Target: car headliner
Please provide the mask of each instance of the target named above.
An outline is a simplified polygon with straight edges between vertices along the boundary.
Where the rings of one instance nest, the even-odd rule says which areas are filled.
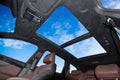
[[[73,65],[78,69],[85,70],[91,69],[95,67],[100,64],[118,63],[119,62],[120,50],[120,44],[119,39],[113,27],[117,27],[110,24],[114,22],[107,22],[108,19],[111,19],[111,21],[114,21],[116,25],[120,27],[119,21],[120,17],[120,13],[119,15],[120,10],[116,10],[108,9],[104,8],[101,3],[100,0],[75,0],[77,1],[71,0],[47,0],[31,1],[26,0],[22,3],[22,7],[20,9],[21,3],[19,0],[15,4],[11,2],[11,4],[7,5],[7,6],[11,8],[12,12],[14,17],[18,17],[17,18],[15,29],[15,32],[12,33],[0,32],[0,37],[3,38],[9,38],[23,40],[34,44],[38,46],[38,52],[42,52],[46,51],[55,52],[56,54],[57,55]],[[40,35],[36,34],[36,30],[44,23],[49,16],[57,7],[62,6],[60,5],[67,7],[78,19],[84,26],[88,29],[89,33],[85,34],[74,39],[59,46],[46,38]],[[85,57],[78,59],[64,49],[64,48],[82,40],[84,40],[91,37],[94,37],[102,46],[105,50],[106,50],[107,54],[100,54],[92,56]],[[34,20],[32,19],[33,17],[34,19]],[[70,57],[65,57],[68,56]]]

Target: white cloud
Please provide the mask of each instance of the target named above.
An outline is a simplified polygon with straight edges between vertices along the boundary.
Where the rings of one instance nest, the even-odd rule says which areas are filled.
[[[15,31],[10,28],[8,28],[9,33],[10,32],[14,32]]]
[[[65,48],[65,49],[74,55],[78,58],[86,56],[93,55],[101,53],[105,53],[106,52],[102,47],[94,38],[89,38],[91,39],[87,39],[83,41],[77,43]],[[73,33],[69,34],[68,34],[66,30],[66,32],[64,31],[60,31],[62,30],[58,29],[57,33],[60,32],[58,33],[62,32],[61,33],[60,41],[62,42],[66,42],[74,38],[82,35],[89,32],[88,31],[78,20],[78,26],[75,28],[79,29],[74,32],[76,33],[71,34]]]
[[[64,27],[68,28],[66,29],[71,29],[72,27],[71,23],[67,22],[64,22]]]
[[[92,55],[100,53],[105,53],[106,51],[101,47],[103,46],[99,46],[101,45],[93,38],[89,39],[87,39],[89,40],[85,42],[88,44],[84,45],[84,46],[88,47],[86,48],[87,52],[85,52],[91,55]],[[89,44],[88,46],[86,45]]]
[[[87,56],[92,55],[93,55],[101,53],[105,53],[106,52],[94,38],[90,38],[90,39],[85,40],[70,46],[65,49],[67,50],[78,58]]]
[[[74,55],[76,55],[77,52],[78,54],[77,48],[78,50],[77,45],[69,45],[71,46],[64,48]]]
[[[106,5],[103,5],[107,8],[118,9],[120,9],[120,0],[106,0],[108,1],[104,1],[102,2]]]
[[[58,44],[62,44],[74,38],[74,36],[75,35],[71,34],[68,33],[70,28],[72,27],[72,25],[66,21],[66,23],[62,23],[57,21],[58,22],[53,23],[51,27],[54,31],[54,33],[53,31],[54,36],[50,34],[52,33],[48,32],[47,31],[47,35],[45,31],[45,36],[48,36],[46,37]]]
[[[74,35],[78,36],[82,35],[89,32],[88,31],[80,22],[78,22],[78,26],[76,26],[80,29],[74,33],[76,34]]]
[[[10,17],[6,14],[2,15],[1,16],[1,21],[0,19],[1,24],[0,22],[0,28],[3,28],[1,29],[0,30],[0,31],[4,32],[2,31],[7,32],[14,32],[15,21],[16,19]]]
[[[54,34],[56,35],[52,36],[47,35],[47,38],[58,44],[62,44],[68,41],[73,39],[74,37],[74,35],[73,34],[69,34],[68,35],[67,30],[62,30],[56,29],[55,33]]]
[[[61,27],[61,23],[59,22],[55,22],[54,25],[53,23],[51,27],[57,29],[59,29]]]
[[[68,23],[64,24],[66,23],[63,24],[67,26],[62,26],[62,23],[58,22],[54,22],[56,23],[52,24],[52,28],[56,29],[55,30],[54,32],[55,36],[51,36],[47,35],[49,39],[57,43],[58,44],[62,44],[68,41],[74,39],[77,35],[77,37],[86,33],[88,33],[88,32],[83,25],[79,22],[78,23],[77,30],[73,33],[68,33],[68,29],[69,31],[70,29],[71,28],[65,29],[62,27],[73,26]],[[65,49],[74,55],[78,58],[86,56],[93,55],[101,53],[105,53],[106,52],[99,44],[95,39],[91,38],[92,39],[88,39],[83,41],[70,46],[66,48]]]
[[[78,36],[82,35],[88,32],[79,21],[78,24],[75,28],[77,28],[77,30],[76,31],[74,31],[74,33],[68,33],[69,31],[72,31],[73,28],[72,27],[73,27],[72,24],[69,23],[69,22],[66,21],[66,23],[60,23],[60,22],[56,22],[56,23],[52,24],[52,28],[54,28],[55,29],[55,32],[54,33],[56,36],[49,36],[49,38],[54,41],[56,40],[58,43],[62,43],[62,44],[68,41],[74,39],[75,37],[78,37]],[[66,28],[65,30],[64,28]],[[52,37],[54,37],[53,39]],[[57,37],[57,38],[54,38]],[[62,24],[63,24],[63,25]],[[59,36],[59,37],[58,37]],[[57,40],[56,39],[57,39]],[[59,42],[58,41],[59,41]]]
[[[117,33],[120,40],[120,29],[116,28],[114,29],[118,32]]]
[[[23,49],[24,46],[29,44],[29,43],[17,40],[6,39],[2,39],[2,40],[4,47],[9,47],[19,49]]]
[[[88,32],[83,25],[79,22],[78,23],[77,28],[76,26],[77,30],[72,33],[68,33],[69,31],[67,30],[71,30],[74,29],[70,27],[74,27],[69,23],[67,21],[65,25],[65,23],[55,22],[56,23],[52,24],[52,29],[55,30],[53,34],[54,34],[54,36],[50,34],[51,35],[47,34],[46,34],[47,38],[48,38],[58,44],[62,44],[75,38],[76,37],[77,37],[86,33],[88,33]],[[93,39],[88,39],[75,44],[70,46],[66,48],[64,48],[74,55],[76,55],[77,58],[84,57],[84,56],[93,55],[101,53],[105,53],[106,52],[99,44],[96,40],[92,38]],[[47,33],[50,33],[49,30]],[[70,26],[67,28],[65,27]]]
[[[61,43],[64,43],[68,41],[73,39],[75,37],[71,34],[63,33],[61,33],[60,40]]]
[[[115,9],[119,9],[120,7],[120,1],[115,2],[117,1],[112,1],[109,5],[109,7],[113,7]]]
[[[14,23],[15,23],[13,19],[11,20],[7,20],[5,24],[5,26],[8,32],[14,32],[14,31],[12,27],[14,27]]]
[[[0,45],[4,45],[3,44],[0,40]]]

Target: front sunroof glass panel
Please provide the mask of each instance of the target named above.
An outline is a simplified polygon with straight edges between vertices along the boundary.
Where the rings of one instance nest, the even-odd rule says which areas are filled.
[[[13,17],[11,12],[9,8],[2,5],[0,5],[0,32],[14,32],[15,25],[16,19]]]
[[[106,53],[106,51],[104,49],[97,41],[94,37],[90,37],[92,38],[89,38],[85,40],[79,42],[71,45],[65,48],[65,50],[66,50],[76,57],[76,58],[80,58],[89,56],[93,55]]]
[[[1,54],[6,56],[20,61],[25,62],[37,51],[38,47],[35,45],[24,41],[12,39],[0,39],[0,54]]]
[[[57,8],[50,16],[45,22],[37,31],[38,34],[42,35],[51,40],[57,44],[60,45],[66,42],[75,38],[84,34],[88,33],[87,29],[83,26],[77,18],[72,14],[70,10],[63,6],[61,6]]]

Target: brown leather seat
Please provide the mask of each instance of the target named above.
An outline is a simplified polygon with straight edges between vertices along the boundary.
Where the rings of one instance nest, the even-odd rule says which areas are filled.
[[[115,64],[111,64],[107,65],[101,65],[97,66],[95,71],[96,75],[99,80],[119,80],[120,78],[120,68]]]
[[[68,75],[68,80],[96,80],[95,76],[94,75],[94,70],[90,70],[84,73],[82,71],[78,70],[74,70],[71,72],[72,73]]]
[[[0,80],[6,80],[7,78],[14,77],[17,75],[20,70],[20,68],[13,65],[9,65],[1,67],[0,68]]]
[[[74,70],[71,72],[72,73],[68,75],[68,80],[81,80],[83,74],[82,71],[78,70]]]
[[[24,76],[24,79],[37,80],[46,80],[44,79],[49,78],[53,76],[56,70],[55,57],[55,53],[52,53],[48,55],[44,58],[43,62],[47,65],[43,65],[37,68],[35,71],[28,74]],[[15,78],[7,79],[10,80],[21,80],[17,77],[18,78],[13,77]]]
[[[15,77],[13,77],[6,80],[31,80],[27,78],[25,78],[17,77],[19,78]]]
[[[87,70],[89,71],[85,72],[83,77],[82,80],[96,80],[94,73],[94,70]]]

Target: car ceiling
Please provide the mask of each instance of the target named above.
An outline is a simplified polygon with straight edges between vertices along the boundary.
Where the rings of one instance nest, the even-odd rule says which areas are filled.
[[[48,50],[49,51],[57,53],[55,54],[62,58],[66,61],[72,64],[77,67],[77,69],[85,70],[93,68],[98,65],[100,64],[117,63],[119,62],[118,57],[119,59],[120,51],[120,44],[119,39],[115,32],[108,23],[108,26],[106,20],[107,22],[108,18],[111,18],[119,28],[120,10],[116,10],[108,9],[103,8],[102,4],[101,4],[100,0],[75,0],[77,1],[71,0],[23,0],[25,1],[20,0],[16,0],[14,1],[10,0],[11,4],[10,2],[7,6],[9,6],[11,9],[14,17],[17,17],[17,19],[14,33],[10,33],[0,32],[0,37],[3,38],[11,38],[23,40],[29,42],[30,42],[36,45],[40,48],[44,50]],[[83,38],[80,36],[78,41],[83,40],[90,37],[94,37],[102,46],[105,50],[106,50],[107,54],[102,54],[91,56],[86,57],[78,59],[64,49],[63,45],[66,47],[66,43],[62,45],[60,46],[59,46],[46,38],[40,35],[36,34],[36,30],[42,25],[54,10],[60,6],[64,6],[68,8],[89,31],[88,36],[85,38],[84,36]],[[65,57],[68,56],[70,57]]]

